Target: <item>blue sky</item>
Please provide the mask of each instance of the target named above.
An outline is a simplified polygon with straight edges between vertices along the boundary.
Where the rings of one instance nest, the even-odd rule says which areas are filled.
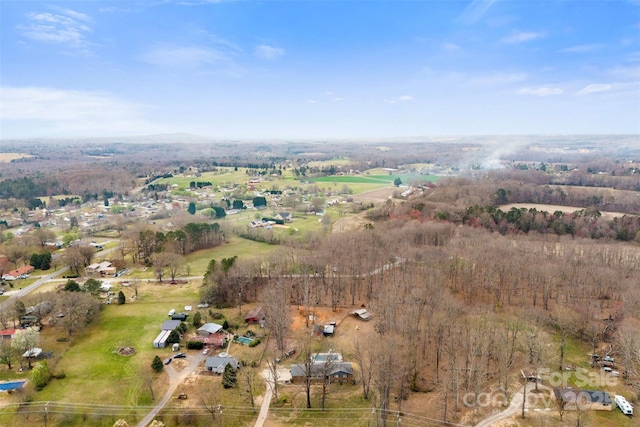
[[[216,138],[353,138],[485,134],[570,134],[611,133],[640,134],[640,0],[578,1],[493,0],[335,1],[264,1],[146,0],[45,2],[0,0],[0,138],[113,136],[184,132]]]

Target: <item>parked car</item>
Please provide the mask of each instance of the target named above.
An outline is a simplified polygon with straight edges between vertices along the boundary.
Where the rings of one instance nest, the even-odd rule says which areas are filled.
[[[209,304],[207,303],[201,303],[196,306],[199,308],[208,308],[209,306]]]
[[[174,358],[185,358],[188,356],[184,353],[177,353],[177,354],[172,357]]]
[[[166,359],[165,358],[164,365],[167,365],[171,363],[172,359],[172,357],[170,357]]]
[[[209,348],[205,348],[202,353],[204,355],[208,354],[209,350]]]

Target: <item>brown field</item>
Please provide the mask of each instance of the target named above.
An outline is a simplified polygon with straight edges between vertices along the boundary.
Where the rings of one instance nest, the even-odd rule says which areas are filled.
[[[347,231],[358,230],[362,230],[366,224],[371,222],[366,217],[366,211],[356,215],[351,215],[340,218],[333,223],[332,228],[332,233],[341,233]]]
[[[397,189],[396,187],[388,187],[365,192],[353,196],[353,200],[361,202],[383,202],[389,199]]]
[[[0,163],[8,163],[14,160],[20,159],[23,158],[30,158],[34,156],[24,153],[0,153]]]
[[[565,213],[572,213],[585,208],[580,207],[566,206],[556,205],[538,204],[532,203],[515,203],[511,204],[500,206],[500,210],[507,211],[513,208],[522,209],[520,208],[530,209],[534,208],[537,210],[552,213],[556,211],[561,211]],[[621,217],[628,214],[623,213],[619,212],[613,212],[601,211],[602,216],[609,219],[616,217]]]

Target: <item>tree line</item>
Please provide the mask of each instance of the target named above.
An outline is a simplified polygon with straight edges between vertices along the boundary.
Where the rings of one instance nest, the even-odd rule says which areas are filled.
[[[227,269],[211,266],[203,288],[213,292],[210,301],[214,304],[239,307],[248,302],[260,301],[268,311],[267,322],[282,357],[290,323],[289,305],[297,305],[305,312],[317,305],[350,309],[365,306],[373,313],[374,331],[371,336],[360,336],[348,353],[361,367],[360,380],[365,398],[374,395],[380,418],[384,418],[392,406],[401,411],[404,400],[412,393],[437,393],[442,401],[439,417],[448,421],[460,421],[463,413],[469,409],[477,420],[483,409],[478,406],[464,407],[461,396],[477,396],[488,387],[501,387],[508,390],[515,384],[518,372],[515,366],[563,368],[567,339],[583,341],[595,353],[603,342],[612,344],[620,358],[625,381],[637,384],[640,361],[632,357],[640,348],[640,332],[632,328],[640,309],[640,294],[634,281],[640,266],[640,254],[635,246],[544,234],[496,234],[483,229],[435,221],[419,221],[408,217],[374,223],[365,229],[332,235],[294,247],[283,247],[278,252],[258,261],[237,259]],[[549,334],[561,337],[556,341],[540,338]]]

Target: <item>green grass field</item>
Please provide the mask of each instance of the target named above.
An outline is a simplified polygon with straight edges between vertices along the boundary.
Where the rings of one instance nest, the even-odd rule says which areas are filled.
[[[176,184],[181,189],[188,189],[191,181],[200,182],[210,182],[215,186],[231,186],[235,183],[244,183],[248,182],[250,176],[246,172],[246,168],[240,168],[236,171],[232,168],[219,168],[219,170],[215,172],[203,172],[200,177],[184,176],[174,176],[170,178],[161,178],[153,183],[161,184],[166,183],[170,185]]]
[[[412,182],[435,182],[438,180],[438,176],[430,175],[347,175],[339,176],[330,176],[314,178],[311,181],[318,182],[333,182],[345,184],[346,183],[357,183],[380,184],[393,184],[395,179],[400,178],[403,183]]]

